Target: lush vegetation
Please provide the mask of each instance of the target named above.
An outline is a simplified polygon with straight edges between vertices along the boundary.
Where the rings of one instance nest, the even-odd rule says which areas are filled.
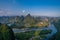
[[[0,24],[0,40],[15,40],[13,39],[22,40],[30,40],[28,39],[37,40],[45,40],[43,39],[47,38],[46,34],[49,34],[53,31],[51,30],[38,30],[32,31],[34,30],[30,31],[26,32],[28,31],[25,32],[15,33],[14,34],[11,28],[17,28],[26,30],[31,29],[32,29],[36,28],[34,29],[43,28],[49,27],[48,26],[51,21],[52,20],[47,19],[43,19],[39,17],[34,17],[29,14],[26,16],[18,16],[11,18],[9,18],[7,22],[9,22],[5,24],[10,24],[12,25],[8,26],[4,24]],[[53,23],[56,27],[58,31],[56,35],[55,33],[49,40],[60,40],[60,37],[59,39],[60,35],[59,32],[60,34],[60,26],[59,28],[60,24],[60,20],[57,21],[54,21]]]
[[[5,24],[0,24],[0,40],[16,40],[14,39],[21,40],[28,40],[32,38],[33,40],[40,40],[40,38],[45,39],[47,37],[44,35],[52,32],[49,30],[39,30],[33,31],[29,31],[22,33],[24,32],[18,33],[13,33],[12,29],[8,26]],[[33,37],[34,37],[35,38],[33,38]]]
[[[32,16],[29,14],[24,17],[25,16],[18,17],[20,16],[18,16],[11,20],[9,20],[9,23],[13,24],[10,26],[13,28],[20,28],[18,29],[25,28],[37,28],[48,27],[49,23],[49,21],[45,20],[41,20],[41,18],[37,18]]]
[[[45,39],[46,37],[44,33],[48,34],[49,32],[50,34],[50,30],[45,30],[47,31],[44,30],[40,31],[42,30],[38,30],[34,31],[26,32],[22,33],[24,32],[19,33],[15,33],[15,38],[19,40],[29,40],[31,38],[34,40],[34,39],[37,40],[39,39],[40,40],[39,38]],[[42,31],[43,34],[41,34]],[[33,39],[33,37],[34,37],[34,38]],[[35,39],[35,37],[36,37],[36,38]]]
[[[33,35],[34,37],[34,31],[31,31],[31,32],[19,33],[15,33],[15,38],[19,40],[29,40],[29,37],[30,39]]]
[[[42,30],[40,34],[41,35],[48,34],[52,32],[52,30]]]
[[[15,38],[13,32],[11,28],[4,24],[0,24],[0,40],[15,40]]]

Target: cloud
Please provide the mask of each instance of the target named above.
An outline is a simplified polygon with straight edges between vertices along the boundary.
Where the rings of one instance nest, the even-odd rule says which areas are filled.
[[[23,14],[25,11],[26,10],[22,10]]]
[[[4,11],[0,11],[0,14],[4,13],[2,12]]]
[[[0,9],[0,16],[4,16],[11,15],[12,12],[8,9]]]
[[[58,10],[54,10],[52,9],[50,10],[33,10],[31,14],[33,15],[40,16],[49,16],[56,17],[60,16],[60,12]]]
[[[0,14],[6,14],[6,11],[2,9],[0,9]]]

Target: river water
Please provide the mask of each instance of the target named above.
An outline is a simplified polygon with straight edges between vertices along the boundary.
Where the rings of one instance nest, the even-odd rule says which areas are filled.
[[[45,28],[39,28],[37,29],[35,28],[27,30],[15,29],[13,29],[13,32],[16,33],[24,32],[28,31],[37,30],[52,30],[51,34],[47,34],[47,38],[46,40],[48,40],[48,38],[52,37],[53,35],[57,33],[57,30],[53,24],[49,24],[49,26]]]

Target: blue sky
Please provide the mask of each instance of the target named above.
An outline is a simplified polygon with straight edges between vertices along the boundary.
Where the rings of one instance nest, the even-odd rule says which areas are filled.
[[[60,0],[0,0],[0,16],[13,16],[20,15],[18,16],[22,15],[26,15],[30,13],[31,15],[38,16],[60,16]]]

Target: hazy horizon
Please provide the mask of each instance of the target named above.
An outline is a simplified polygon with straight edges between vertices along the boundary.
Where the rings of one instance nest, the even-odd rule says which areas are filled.
[[[0,16],[15,16],[19,15],[17,16],[30,14],[32,15],[35,16],[47,16],[56,17],[60,17],[60,1],[58,0],[0,0]]]

